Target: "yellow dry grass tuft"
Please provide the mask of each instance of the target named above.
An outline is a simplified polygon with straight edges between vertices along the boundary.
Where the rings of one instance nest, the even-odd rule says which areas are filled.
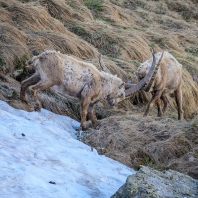
[[[49,49],[54,49],[94,63],[99,69],[116,74],[126,81],[126,72],[133,83],[136,80],[132,74],[139,64],[147,59],[151,57],[150,47],[154,47],[158,51],[169,49],[178,60],[196,79],[197,63],[197,48],[198,43],[196,37],[196,29],[193,24],[185,21],[173,10],[168,9],[171,3],[170,1],[164,3],[148,2],[143,0],[139,1],[95,1],[99,4],[93,4],[92,0],[86,1],[63,1],[51,0],[47,1],[43,0],[35,2],[25,1],[7,0],[9,1],[1,0],[0,5],[1,34],[0,41],[1,42],[0,55],[1,71],[12,76],[15,70],[19,70],[24,68],[26,62],[30,57],[31,51],[35,49],[42,51]],[[191,118],[198,113],[196,108],[197,104],[196,100],[198,88],[186,71],[184,71],[184,86],[183,84],[185,118]],[[134,106],[130,103],[137,104],[146,103],[151,95],[141,92],[136,94],[131,98],[118,105],[119,108],[128,109],[132,110]],[[106,66],[102,67],[98,64],[98,58],[99,52],[103,54],[104,61]],[[172,108],[174,105],[174,101],[170,97],[170,101]],[[192,7],[193,2],[188,5]],[[164,11],[167,15],[163,15]]]
[[[97,131],[90,129],[84,133],[83,142],[97,149],[98,152],[114,159],[134,168],[139,168],[140,165],[145,165],[161,170],[170,168],[190,175],[195,178],[198,178],[196,171],[198,167],[197,164],[198,160],[197,156],[198,142],[198,131],[197,118],[190,124],[186,122],[175,121],[171,119],[163,118],[161,119],[143,118],[139,111],[126,115],[112,116],[101,121]]]

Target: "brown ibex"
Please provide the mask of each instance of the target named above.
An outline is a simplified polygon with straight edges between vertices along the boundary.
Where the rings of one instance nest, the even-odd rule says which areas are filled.
[[[163,59],[160,64],[157,72],[155,76],[154,74],[153,80],[151,80],[149,84],[145,90],[146,92],[150,92],[152,93],[152,97],[150,101],[147,106],[147,108],[143,116],[147,116],[150,108],[156,103],[158,110],[158,116],[162,116],[166,112],[168,105],[168,100],[166,96],[167,92],[168,93],[174,92],[176,102],[178,110],[178,118],[179,120],[183,119],[182,100],[182,91],[181,87],[182,83],[182,65],[168,52],[164,52]],[[139,80],[143,79],[149,71],[151,62],[153,62],[151,58],[140,65],[138,69],[135,73],[138,79]],[[155,54],[156,60],[159,60],[162,54],[163,53],[159,52]],[[163,101],[164,105],[163,109],[161,111],[160,99]]]
[[[131,95],[146,85],[151,79],[157,67],[155,67],[156,62],[154,57],[151,68],[147,75],[138,84],[134,85],[125,84],[122,80],[115,75],[110,74],[105,72],[101,72],[92,64],[80,61],[70,56],[54,51],[46,51],[36,56],[29,60],[28,64],[33,66],[37,72],[35,74],[21,83],[21,88],[20,97],[22,101],[27,102],[25,96],[25,89],[31,85],[30,90],[34,97],[36,102],[35,109],[40,111],[41,104],[38,98],[37,93],[38,91],[50,88],[51,87],[55,90],[68,95],[74,96],[80,99],[81,103],[81,126],[83,130],[86,128],[86,117],[88,112],[88,114],[93,126],[97,126],[97,120],[93,106],[97,102],[101,100],[106,99],[109,104],[113,106],[114,105],[121,100],[125,98],[125,93],[127,94],[129,91]],[[129,89],[125,90],[125,86],[130,87]]]

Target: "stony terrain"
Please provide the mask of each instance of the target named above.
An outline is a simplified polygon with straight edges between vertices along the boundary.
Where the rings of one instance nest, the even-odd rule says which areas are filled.
[[[198,181],[190,177],[175,171],[170,170],[162,172],[156,171],[150,168],[146,167],[143,166],[136,175],[132,175],[128,177],[126,183],[110,198],[143,198],[147,197],[152,198],[176,198],[174,197],[181,198],[196,198],[198,195],[198,190],[197,192],[198,185]]]

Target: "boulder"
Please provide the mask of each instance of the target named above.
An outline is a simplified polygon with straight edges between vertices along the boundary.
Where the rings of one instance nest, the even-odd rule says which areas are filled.
[[[192,178],[191,177],[175,171],[171,170],[160,172],[145,166],[141,166],[140,170],[135,174],[128,177],[126,183],[110,198],[147,198],[145,197],[154,198],[197,198],[198,196],[198,180],[196,180]]]

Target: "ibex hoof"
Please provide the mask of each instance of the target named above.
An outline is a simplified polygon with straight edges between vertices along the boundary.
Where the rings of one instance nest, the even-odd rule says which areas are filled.
[[[91,127],[95,128],[100,124],[96,121],[97,122],[93,122],[88,125],[88,127],[93,128]]]
[[[26,99],[21,99],[22,102],[26,104],[28,103]]]
[[[82,127],[82,131],[85,131],[89,128],[86,127]]]
[[[41,110],[40,106],[38,105],[40,104],[35,104],[34,109],[34,111],[40,112]]]

